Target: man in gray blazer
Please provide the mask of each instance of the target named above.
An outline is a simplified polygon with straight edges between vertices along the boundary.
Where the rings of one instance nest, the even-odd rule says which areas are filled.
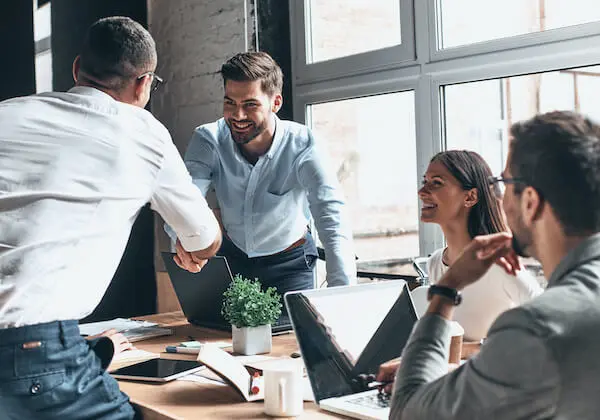
[[[500,177],[489,179],[499,192],[506,186],[503,204],[513,236],[503,233],[475,238],[429,295],[430,306],[415,328],[404,350],[399,369],[393,363],[384,365],[379,372],[379,380],[395,379],[391,400],[391,419],[597,419],[600,412],[600,127],[581,115],[570,112],[551,112],[514,125],[511,129],[512,139],[506,168]],[[479,354],[449,374],[447,364],[450,339],[450,324],[455,306],[460,303],[460,291],[480,278],[495,261],[511,273],[520,265],[514,253],[536,257],[540,261],[549,282],[546,291],[529,303],[503,313],[493,324]]]

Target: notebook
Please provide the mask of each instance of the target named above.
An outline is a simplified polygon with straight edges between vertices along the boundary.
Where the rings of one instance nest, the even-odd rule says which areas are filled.
[[[389,400],[376,390],[370,390],[360,378],[360,374],[376,374],[381,363],[400,356],[417,319],[417,315],[406,282],[397,280],[354,286],[291,292],[285,295],[288,310],[316,401],[322,409],[361,419],[387,419],[389,415]]]
[[[174,253],[163,252],[162,256],[176,294],[185,316],[191,324],[198,326],[227,331],[231,331],[231,326],[223,317],[221,313],[223,294],[233,279],[229,266],[225,257],[221,256],[212,257],[199,273],[192,273],[177,266],[173,259]],[[290,331],[292,327],[288,317],[283,315],[276,323],[271,326],[273,334]]]

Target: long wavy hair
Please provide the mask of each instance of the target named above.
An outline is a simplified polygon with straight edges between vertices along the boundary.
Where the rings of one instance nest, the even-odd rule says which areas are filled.
[[[478,194],[478,201],[471,209],[468,216],[468,231],[471,238],[476,236],[508,231],[500,207],[500,203],[489,183],[488,179],[492,174],[490,167],[480,155],[472,151],[462,150],[450,150],[436,154],[430,162],[438,162],[444,165],[449,172],[456,178],[465,191],[475,188]]]

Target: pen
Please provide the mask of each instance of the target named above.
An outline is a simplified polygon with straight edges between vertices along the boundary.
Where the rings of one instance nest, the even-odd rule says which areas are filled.
[[[190,347],[170,346],[166,346],[166,352],[169,353],[190,354],[199,354],[200,348],[201,347]]]
[[[251,387],[250,392],[253,396],[254,395],[258,394],[260,391],[260,374],[259,372],[255,372],[252,376],[251,381]]]

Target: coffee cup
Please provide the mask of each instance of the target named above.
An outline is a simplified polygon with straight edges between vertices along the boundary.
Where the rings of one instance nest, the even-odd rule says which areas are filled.
[[[284,417],[291,417],[300,415],[303,411],[303,394],[302,371],[302,365],[295,362],[281,364],[267,368],[263,371],[264,383],[264,409],[265,413],[271,416]]]

